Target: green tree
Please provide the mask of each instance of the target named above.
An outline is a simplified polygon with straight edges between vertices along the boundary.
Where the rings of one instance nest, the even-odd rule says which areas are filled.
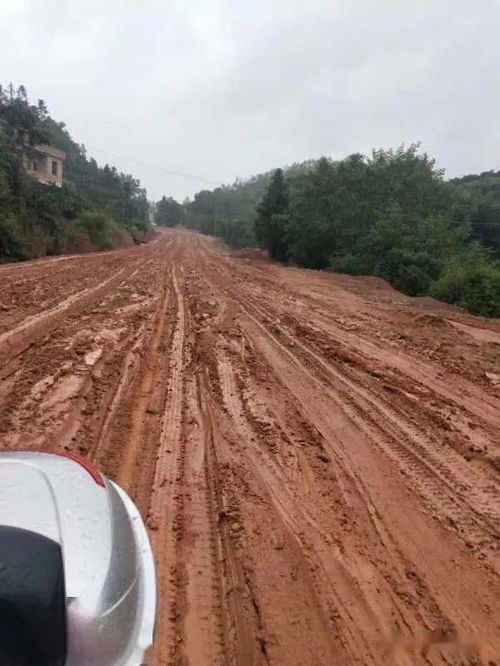
[[[184,220],[184,210],[181,204],[171,197],[167,198],[164,195],[158,203],[156,208],[155,219],[156,224],[172,227],[182,223]]]
[[[437,279],[447,259],[460,248],[462,240],[462,230],[453,228],[447,218],[436,216],[422,217],[416,214],[403,212],[399,205],[393,203],[364,237],[360,239],[356,247],[356,255],[362,272],[376,275],[386,279],[397,288],[411,295],[422,295],[428,292],[429,287],[433,280]],[[342,268],[342,256],[333,267]],[[349,272],[360,272],[358,269]]]
[[[288,187],[282,169],[276,169],[262,200],[257,207],[258,216],[255,223],[255,231],[257,239],[268,252],[270,258],[280,261],[286,261],[288,257],[288,242],[287,238],[289,195]]]
[[[470,222],[474,238],[493,251],[496,256],[500,259],[500,171],[490,171],[475,175],[469,175],[450,181],[449,186],[455,197],[455,204],[453,210],[454,220],[465,220]]]
[[[326,268],[332,255],[336,255],[349,246],[357,235],[367,228],[370,220],[369,202],[364,191],[367,186],[367,166],[362,155],[353,155],[340,162],[335,162],[323,157],[308,171],[298,176],[292,183],[291,192],[289,236],[291,255],[294,262],[312,268]]]
[[[492,261],[488,255],[487,251],[477,243],[473,243],[464,247],[454,255],[450,257],[439,277],[430,287],[430,295],[445,301],[459,305],[475,314],[493,317],[500,317],[500,262]]]

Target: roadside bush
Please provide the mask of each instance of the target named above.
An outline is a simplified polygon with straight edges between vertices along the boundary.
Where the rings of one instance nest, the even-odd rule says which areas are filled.
[[[330,263],[330,269],[355,274],[374,275],[386,279],[397,289],[411,296],[426,295],[431,284],[438,279],[449,256],[453,256],[462,244],[462,228],[452,228],[448,220],[442,216],[422,217],[405,213],[396,205],[391,205],[383,214],[355,244],[352,250],[334,257]]]
[[[61,188],[42,184],[31,178],[25,177],[23,185],[23,205],[29,219],[36,219],[41,221],[55,219],[73,220],[84,210],[89,208],[88,202],[80,195],[75,190],[70,184],[64,184]]]
[[[27,249],[21,224],[17,218],[12,214],[8,213],[0,216],[0,257],[5,256],[11,259],[20,259],[27,258]]]
[[[120,231],[118,226],[111,217],[110,217],[103,211],[85,211],[79,215],[76,221],[76,229],[86,236],[94,248],[102,250],[108,250],[113,248],[113,243],[112,236]]]
[[[427,251],[417,251],[398,248],[393,248],[379,261],[375,263],[374,274],[387,280],[397,289],[411,296],[423,295],[427,292],[432,281],[439,276],[441,266],[439,260]]]
[[[488,261],[487,257],[479,250],[475,250],[469,258],[456,258],[448,264],[440,277],[430,286],[430,294],[438,299],[461,306],[474,314],[496,317],[500,316],[500,263]]]
[[[331,258],[329,267],[331,271],[356,275],[366,275],[371,273],[373,269],[372,262],[364,255],[352,253],[349,253]]]
[[[133,225],[134,226],[128,226],[126,230],[130,235],[135,244],[145,243],[148,237],[148,232],[137,226]]]

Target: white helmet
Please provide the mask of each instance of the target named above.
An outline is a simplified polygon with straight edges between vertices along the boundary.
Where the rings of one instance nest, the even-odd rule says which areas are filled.
[[[142,663],[144,651],[152,644],[156,611],[156,586],[154,560],[144,524],[133,502],[121,488],[103,476],[85,460],[72,455],[25,451],[0,451],[0,663],[5,666],[137,666]]]

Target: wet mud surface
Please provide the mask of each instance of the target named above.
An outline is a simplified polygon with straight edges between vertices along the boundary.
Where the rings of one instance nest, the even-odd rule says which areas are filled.
[[[294,666],[462,664],[500,664],[500,321],[473,317],[429,299],[409,299],[375,278],[356,278],[275,266],[258,257],[231,256],[210,239],[181,231],[164,232],[150,245],[103,254],[53,259],[0,267],[0,446],[44,448],[88,456],[132,495],[147,522],[158,566],[160,601],[157,639],[147,664],[206,666],[261,665]]]

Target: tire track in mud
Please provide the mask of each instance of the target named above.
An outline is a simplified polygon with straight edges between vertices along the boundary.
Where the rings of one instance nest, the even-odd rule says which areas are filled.
[[[172,270],[170,261],[165,260],[161,274],[160,295],[146,342],[141,352],[140,369],[134,382],[129,388],[130,396],[126,396],[116,415],[125,420],[120,425],[110,422],[105,434],[109,438],[115,430],[124,442],[121,458],[117,463],[117,480],[132,496],[143,512],[148,512],[154,468],[154,463],[148,464],[148,460],[156,461],[162,412],[165,404],[168,387],[168,361],[167,354],[172,334],[171,323],[169,319],[172,291],[169,279]]]
[[[268,425],[264,439],[252,424],[256,418],[236,379],[236,371],[228,356],[218,359],[224,400],[243,445],[249,468],[260,481],[261,487],[270,498],[270,503],[280,522],[282,530],[297,544],[297,549],[304,564],[305,580],[309,579],[311,601],[299,614],[311,633],[311,627],[323,626],[323,632],[311,639],[316,651],[310,663],[329,665],[351,663],[377,664],[385,662],[391,639],[397,631],[391,632],[385,616],[379,612],[381,604],[398,611],[393,620],[396,626],[411,627],[417,618],[422,624],[422,617],[407,605],[390,583],[391,569],[403,574],[410,564],[397,549],[391,548],[393,561],[391,566],[366,560],[355,550],[346,551],[346,532],[341,539],[342,529],[350,521],[337,499],[332,506],[332,519],[327,519],[323,508],[318,512],[320,496],[298,487],[288,476],[276,457],[277,452],[267,450],[266,443],[272,435]],[[434,600],[429,596],[421,610],[446,627],[446,619],[442,617]],[[374,505],[365,491],[360,493],[369,511]],[[270,654],[281,664],[283,657],[270,646]],[[316,608],[320,617],[310,618],[310,608]],[[321,461],[325,457],[320,446],[316,455]],[[334,488],[337,481],[332,477],[329,484]],[[327,636],[337,637],[329,641],[324,642]],[[287,625],[282,628],[283,635],[287,634]],[[242,384],[248,388],[248,377]],[[340,512],[340,522],[334,516]],[[302,591],[303,599],[308,596]],[[355,489],[359,492],[358,482]]]
[[[482,375],[475,366],[472,374],[467,368],[464,379],[457,370],[464,366],[462,353],[471,350],[471,345],[451,331],[451,324],[463,328],[457,321],[419,313],[416,318],[419,334],[430,321],[431,334],[440,334],[438,348],[444,345],[460,363],[446,363],[446,372],[435,362],[429,362],[430,355],[427,347],[408,348],[407,335],[395,335],[397,327],[387,330],[387,320],[382,329],[389,337],[389,345],[380,344],[381,331],[377,330],[378,320],[372,321],[367,313],[356,311],[349,319],[339,310],[339,301],[333,311],[325,309],[325,303],[320,301],[321,307],[309,310],[304,296],[305,290],[298,285],[279,293],[269,306],[268,281],[262,282],[259,271],[226,258],[223,264],[236,274],[241,272],[248,277],[242,287],[251,302],[255,300],[255,285],[259,292],[258,307],[268,313],[263,319],[272,330],[274,320],[292,339],[300,339],[331,365],[337,367],[356,384],[367,387],[377,400],[397,408],[404,420],[415,422],[417,429],[426,421],[425,430],[433,430],[445,445],[439,447],[443,456],[454,457],[456,467],[465,467],[469,483],[480,483],[468,464],[472,459],[476,467],[481,467],[481,473],[489,472],[490,481],[498,482],[500,465],[500,431],[498,415],[500,411],[500,391],[485,392],[484,384],[479,388],[476,381],[491,375],[487,371],[496,372],[497,365],[490,363],[499,357],[494,348],[500,333],[482,329],[481,339],[495,340],[488,350],[484,344],[481,351],[487,352],[490,362]],[[406,324],[414,325],[415,316],[405,315]],[[396,341],[401,339],[405,341],[403,354],[398,348]],[[251,280],[252,273],[258,273],[258,279]],[[479,363],[483,360],[475,347]],[[450,448],[459,453],[460,458],[454,455]],[[376,346],[372,339],[380,341]],[[366,325],[370,333],[367,337]]]
[[[311,625],[324,624],[333,635],[340,633],[334,619],[333,605],[339,609],[344,609],[335,589],[331,586],[332,576],[327,574],[327,569],[331,568],[332,554],[325,551],[324,545],[332,545],[332,540],[308,513],[306,508],[298,504],[290,488],[283,481],[281,471],[273,457],[255,443],[261,439],[245,415],[246,410],[236,382],[232,365],[227,357],[219,353],[218,358],[218,369],[224,404],[233,422],[237,436],[241,438],[244,457],[278,517],[283,528],[297,543],[298,549],[305,561],[304,569],[311,570],[312,582],[310,606],[318,609],[319,618],[309,618]],[[327,639],[322,646],[316,637],[317,663],[332,664],[343,663],[349,653],[349,648],[334,642],[327,633],[322,636]],[[330,596],[329,603],[325,604],[324,586],[329,588]]]
[[[35,309],[34,313],[27,312],[22,321],[11,324],[10,328],[0,334],[0,379],[8,375],[19,363],[19,356],[30,347],[46,336],[58,330],[67,319],[78,315],[94,303],[98,303],[117,288],[131,280],[137,272],[143,270],[144,266],[161,256],[172,240],[167,237],[161,237],[148,245],[138,248],[86,256],[64,257],[68,265],[63,269],[49,270],[48,275],[35,276],[36,288],[43,287],[42,291],[46,291],[48,286],[52,286],[52,300],[47,294],[41,304],[30,296],[31,310]],[[57,304],[47,308],[44,305],[54,299],[54,290],[57,295]],[[81,283],[97,282],[81,290]],[[45,263],[60,265],[58,259],[52,259]],[[15,285],[19,284],[20,280],[15,280]]]
[[[130,298],[140,298],[138,293],[149,280],[158,257],[148,249],[132,265],[124,268],[125,275],[110,277],[116,283],[101,294],[99,285],[91,300],[82,304],[76,311],[66,313],[63,327],[56,323],[51,333],[42,337],[16,356],[16,363],[4,369],[10,391],[0,396],[3,430],[13,435],[12,444],[21,437],[20,444],[24,446],[29,444],[61,450],[72,450],[86,456],[90,449],[96,450],[103,423],[110,425],[111,419],[110,401],[119,386],[126,383],[128,364],[141,342],[144,325],[141,321],[143,308],[137,309],[138,315],[129,316],[125,308],[123,314],[115,315],[115,308]],[[117,384],[112,391],[100,389],[104,382]],[[17,413],[18,417],[12,423],[7,414]],[[121,335],[125,328],[129,329],[130,336]],[[34,439],[32,424],[38,431]],[[61,412],[64,402],[69,409]],[[31,386],[29,394],[24,391]]]
[[[207,418],[206,394],[202,388],[203,367],[197,367],[198,352],[193,347],[192,327],[197,315],[195,303],[190,292],[193,275],[183,265],[182,280],[178,280],[176,273],[172,272],[172,282],[178,305],[177,325],[172,342],[172,359],[178,354],[179,362],[171,370],[171,384],[169,393],[172,397],[172,404],[164,413],[165,453],[169,454],[174,451],[176,441],[180,442],[181,451],[176,470],[176,488],[173,495],[162,497],[157,504],[165,510],[170,503],[175,504],[174,535],[165,534],[161,550],[164,554],[166,567],[170,560],[170,588],[164,592],[169,605],[171,626],[164,642],[170,647],[170,654],[155,652],[158,665],[165,663],[179,664],[190,663],[204,666],[238,664],[231,656],[235,654],[231,641],[223,597],[225,586],[223,573],[225,548],[218,525],[219,517],[217,507],[220,500],[220,491],[214,466],[215,450],[210,438],[210,429],[206,430]],[[165,474],[165,469],[152,485],[157,488]],[[177,427],[181,408],[183,420],[181,429]],[[174,471],[171,466],[166,472],[171,480]],[[180,350],[182,346],[182,368]],[[167,458],[167,465],[173,462]]]
[[[186,298],[189,309],[191,352],[186,370],[188,377],[188,428],[186,436],[186,464],[184,515],[185,531],[180,556],[183,563],[183,587],[181,595],[183,644],[182,655],[187,662],[207,666],[214,664],[236,666],[242,664],[264,666],[268,663],[259,607],[249,576],[238,556],[235,538],[241,526],[235,519],[238,502],[234,496],[234,488],[227,478],[230,454],[225,438],[219,429],[223,406],[220,400],[220,389],[216,376],[214,349],[220,328],[224,326],[227,314],[225,305],[206,292],[206,286],[193,262],[192,248],[185,258],[186,274]]]
[[[407,414],[391,405],[379,395],[364,388],[362,378],[358,376],[358,382],[350,379],[348,369],[338,371],[334,364],[325,362],[321,356],[290,333],[280,325],[280,339],[286,341],[288,349],[299,350],[310,368],[316,368],[316,376],[323,377],[324,382],[332,387],[336,401],[354,424],[385,452],[399,468],[406,473],[435,511],[439,506],[444,512],[453,528],[467,529],[466,537],[471,538],[475,544],[480,544],[486,558],[498,542],[500,524],[498,514],[499,497],[489,480],[484,481],[453,448],[441,445],[437,439],[432,440],[419,426],[414,424]]]
[[[326,362],[318,353],[287,330],[275,314],[264,308],[262,300],[256,305],[251,296],[242,301],[240,292],[237,296],[231,288],[224,288],[241,310],[318,386],[328,385],[330,397],[357,428],[379,447],[409,477],[438,516],[442,513],[447,517],[448,525],[462,536],[461,531],[465,532],[466,543],[480,548],[482,558],[489,561],[497,570],[499,566],[498,550],[500,533],[499,498],[498,492],[488,479],[484,480],[472,469],[456,451],[429,439],[425,433],[408,420],[407,415],[395,409],[379,394],[373,395],[363,387],[363,381],[356,382],[350,379],[345,368],[339,372],[331,362]]]
[[[239,437],[240,451],[246,462],[245,467],[252,470],[260,485],[262,492],[270,498],[270,505],[276,513],[280,531],[289,532],[298,545],[299,557],[303,562],[304,575],[308,579],[310,571],[317,572],[316,583],[309,583],[312,597],[307,608],[301,608],[300,613],[301,621],[308,616],[311,608],[319,608],[323,605],[324,614],[322,618],[305,622],[309,629],[315,625],[323,625],[323,631],[319,637],[311,638],[316,648],[314,656],[310,655],[311,663],[324,664],[345,663],[346,655],[349,651],[346,645],[331,639],[323,643],[325,637],[332,633],[339,634],[338,628],[329,625],[336,613],[332,605],[332,599],[337,598],[336,606],[343,608],[332,587],[332,595],[326,604],[322,598],[322,590],[328,577],[323,566],[331,556],[325,552],[324,544],[332,544],[332,539],[307,512],[304,506],[297,504],[293,489],[293,484],[287,485],[280,468],[264,448],[255,445],[262,438],[251,424],[253,419],[247,420],[245,415],[247,411],[244,400],[237,385],[230,357],[217,348],[217,365],[221,387],[223,402],[232,420],[236,436]],[[234,352],[244,363],[244,338],[242,338],[241,350]],[[308,540],[304,533],[307,524],[313,534]],[[316,541],[319,545],[317,557],[312,544]],[[262,614],[259,610],[259,623],[262,629]],[[277,548],[281,550],[282,546],[279,542]],[[322,562],[321,557],[328,558]],[[285,635],[288,628],[284,627]]]
[[[210,432],[206,430],[206,417],[202,410],[206,409],[201,392],[199,375],[197,373],[187,386],[187,395],[190,425],[186,433],[186,460],[183,489],[183,509],[182,516],[183,534],[178,556],[180,564],[181,584],[179,592],[180,622],[180,632],[182,636],[182,654],[186,662],[203,666],[218,664],[222,666],[233,662],[227,659],[225,628],[223,609],[223,584],[222,580],[220,544],[217,539],[217,528],[218,516],[216,505],[219,490],[213,465],[213,451],[211,447]]]
[[[125,354],[119,377],[111,394],[111,398],[106,404],[103,417],[99,425],[97,434],[93,437],[87,453],[88,457],[95,462],[102,462],[104,451],[110,447],[109,439],[112,433],[115,419],[116,420],[119,410],[123,408],[124,402],[124,395],[131,383],[133,377],[137,370],[140,363],[140,352],[145,345],[145,341],[147,337],[147,329],[144,323],[142,324],[129,349]]]
[[[2,274],[2,290],[0,294],[0,309],[2,313],[2,319],[0,323],[0,331],[13,329],[26,320],[26,314],[30,318],[32,312],[39,314],[53,306],[54,302],[58,303],[87,288],[91,288],[121,268],[120,263],[115,260],[99,265],[83,261],[73,261],[62,267],[57,265],[49,266],[43,271],[33,271],[20,277],[9,277]]]
[[[406,421],[401,422],[401,416],[406,419],[406,415],[401,414],[397,417],[397,412],[387,412],[387,406],[382,414],[377,410],[373,411],[373,403],[366,399],[366,394],[362,381],[360,384],[361,396],[365,399],[364,403],[354,402],[352,398],[353,388],[349,379],[341,374],[335,375],[334,379],[325,372],[325,367],[321,368],[323,372],[318,372],[318,368],[324,363],[321,358],[318,364],[318,356],[296,338],[292,338],[283,327],[276,323],[276,316],[269,316],[269,312],[263,312],[261,307],[264,299],[260,300],[258,309],[253,302],[246,298],[242,298],[242,290],[235,294],[233,284],[219,281],[217,276],[214,281],[221,289],[248,317],[252,324],[268,338],[272,341],[272,345],[285,355],[308,379],[311,384],[318,386],[318,391],[325,390],[325,386],[329,387],[327,391],[328,397],[342,410],[340,413],[345,421],[345,414],[355,426],[359,428],[359,432],[364,432],[371,442],[373,439],[373,433],[378,427],[381,433],[379,440],[379,445],[383,444],[386,450],[387,440],[391,441],[386,428],[380,430],[380,423],[388,418],[398,426],[402,423],[408,428]],[[459,511],[456,521],[464,520],[469,530],[468,535],[471,536],[477,528],[476,536],[480,546],[484,547],[481,554],[488,554],[488,548],[495,547],[497,540],[496,530],[494,526],[490,537],[488,537],[488,531],[492,526],[485,524],[483,519],[481,526],[477,527],[477,516],[464,513],[470,509],[464,509],[463,495],[464,487],[462,482],[450,485],[450,492],[446,493],[440,486],[447,487],[446,466],[443,473],[443,462],[431,456],[423,469],[418,473],[427,485],[427,499],[431,502],[437,498],[441,508],[438,514],[445,508],[449,511]],[[399,450],[402,457],[398,461],[400,469],[413,464],[412,437],[422,438],[422,433],[411,429],[406,434],[406,438],[410,437],[407,446],[400,446]],[[276,365],[277,357],[274,350],[269,349],[268,361],[273,372],[281,376],[285,383],[290,388],[289,380],[291,369],[287,368],[284,375],[279,371]],[[481,508],[488,517],[491,512],[493,517],[498,518],[498,504],[484,507],[478,500],[475,512],[479,509],[481,515]],[[249,329],[245,326],[247,332],[259,350],[263,351],[258,335],[255,335],[255,330]],[[345,452],[338,441],[332,452],[337,458],[346,459]],[[437,480],[431,487],[436,495],[429,496],[428,482],[424,480],[430,475],[437,474]],[[312,422],[317,424],[320,429],[322,420],[317,412],[311,412],[309,416]],[[307,394],[301,391],[294,394],[299,404],[303,404]],[[335,436],[331,439],[331,427],[324,430],[326,438],[333,442],[337,441]],[[401,432],[396,432],[392,443],[398,443],[397,436],[401,437]],[[455,502],[454,490],[461,499],[460,503]],[[451,457],[456,467],[455,452],[451,451]],[[326,416],[325,425],[332,419]],[[379,520],[378,531],[382,531]],[[464,625],[467,626],[467,619],[464,618]],[[279,339],[274,330],[278,329]],[[357,623],[351,619],[350,625]],[[288,360],[283,367],[289,366]],[[314,405],[314,400],[311,395],[310,399]],[[290,344],[285,344],[283,338],[286,342],[290,341]],[[330,371],[329,363],[326,368]],[[208,264],[204,262],[206,269]],[[438,608],[434,608],[434,614]],[[297,386],[301,385],[299,380]],[[309,412],[306,408],[305,414]],[[428,443],[431,449],[432,444]],[[437,469],[432,468],[436,465]]]
[[[75,315],[77,311],[90,304],[95,300],[110,291],[113,287],[131,277],[136,269],[134,265],[128,267],[120,268],[117,272],[94,287],[85,289],[70,296],[57,305],[42,312],[27,318],[17,327],[0,335],[0,365],[5,368],[10,360],[23,352],[41,337],[50,333],[55,329],[70,315]]]
[[[339,644],[321,657],[316,653],[309,663],[321,664],[368,663],[386,663],[388,647],[392,636],[397,634],[397,627],[411,628],[421,626],[447,626],[447,619],[443,617],[428,591],[421,601],[422,607],[420,611],[407,602],[413,593],[422,598],[422,582],[415,573],[411,573],[412,579],[407,581],[409,589],[403,592],[401,583],[393,584],[390,577],[396,572],[406,581],[407,571],[414,572],[412,565],[385,536],[384,555],[386,560],[389,552],[395,561],[390,567],[383,561],[365,560],[358,544],[352,551],[348,547],[348,533],[342,533],[342,526],[348,525],[350,520],[342,510],[339,526],[326,519],[324,497],[319,503],[322,493],[314,499],[302,491],[297,494],[293,483],[287,489],[283,474],[268,472],[276,467],[275,460],[267,455],[263,447],[270,436],[269,432],[254,453],[253,471],[261,478],[265,492],[282,487],[272,504],[284,525],[299,545],[300,556],[307,564],[307,576],[311,575],[317,597],[312,607],[323,608],[333,625],[324,630],[323,636],[330,634],[338,636]],[[244,416],[249,411],[232,376],[233,371],[224,360],[222,369],[225,396],[235,423],[240,423],[239,433],[247,432],[246,442],[259,439],[254,429],[252,436],[252,415]],[[364,489],[360,494],[369,511],[376,516],[370,496]],[[392,609],[391,624],[381,610]],[[277,663],[293,663],[293,658],[277,658]],[[331,516],[338,514],[340,507],[333,505]],[[420,612],[428,615],[428,623],[420,616]],[[302,610],[301,617],[307,617],[309,610]],[[389,631],[392,622],[396,622],[394,632]],[[317,647],[322,640],[310,640]],[[245,446],[245,454],[252,447],[251,443]],[[335,480],[331,479],[329,487],[335,487]],[[290,634],[285,626],[282,635]],[[373,555],[378,549],[372,543]],[[414,579],[417,590],[412,589]],[[324,506],[318,514],[318,506]],[[352,478],[352,469],[347,475]],[[383,590],[385,598],[380,596]]]
[[[428,361],[428,355],[423,358],[413,354],[414,350],[406,350],[403,355],[393,343],[387,348],[375,345],[369,338],[363,337],[358,333],[352,333],[344,313],[339,317],[338,308],[334,310],[328,309],[331,300],[322,292],[320,300],[296,285],[292,288],[281,286],[278,275],[266,275],[261,265],[242,265],[226,256],[216,263],[230,281],[234,283],[235,276],[242,274],[244,278],[240,283],[246,296],[252,301],[252,296],[247,287],[257,287],[262,299],[258,303],[262,306],[268,302],[269,294],[279,285],[283,293],[277,293],[277,299],[270,304],[275,318],[294,321],[297,326],[297,337],[304,336],[307,342],[310,332],[317,339],[321,334],[337,345],[339,349],[355,355],[364,357],[367,363],[376,359],[393,367],[411,379],[417,378],[422,385],[472,418],[478,418],[494,428],[498,438],[498,414],[500,407],[500,395],[495,399],[455,372],[444,379],[439,367],[437,372]],[[307,320],[299,323],[298,318],[292,313],[295,302],[303,307],[300,317]],[[362,320],[366,319],[358,310],[366,302],[359,300],[355,315]],[[490,331],[490,338],[496,340],[500,339],[500,332]],[[217,255],[212,247],[209,254],[212,260],[212,269]],[[464,328],[463,324],[448,319],[448,323],[459,328]],[[381,322],[368,319],[365,325],[375,326]],[[309,319],[323,330],[316,330],[307,323]],[[437,317],[423,314],[419,316],[425,318],[441,320]],[[318,307],[310,309],[310,303],[317,301]],[[338,317],[343,324],[343,328],[337,324]],[[338,306],[338,295],[334,303]],[[204,257],[205,267],[208,260]],[[348,297],[350,293],[342,291]],[[354,331],[359,328],[355,324]],[[273,265],[273,271],[278,268]]]
[[[154,647],[152,658],[153,664],[173,664],[177,661],[179,646],[178,622],[180,610],[178,602],[180,566],[178,559],[178,543],[182,537],[183,491],[185,468],[185,442],[183,434],[184,380],[184,353],[186,322],[186,316],[183,295],[178,283],[177,270],[173,266],[171,277],[176,306],[176,323],[172,338],[168,373],[169,381],[166,399],[161,419],[160,430],[152,488],[147,518],[147,524],[150,531],[158,565],[159,599],[158,623],[163,629]]]
[[[230,518],[235,512],[235,504],[232,505],[223,485],[219,456],[223,447],[223,437],[216,424],[220,418],[214,407],[214,396],[210,388],[210,381],[206,369],[197,374],[198,403],[201,422],[205,461],[206,485],[209,497],[208,501],[211,514],[213,541],[215,542],[214,557],[217,569],[217,593],[222,623],[218,626],[221,633],[220,640],[225,652],[225,660],[221,662],[231,666],[238,666],[244,664],[250,666],[265,665],[269,663],[265,647],[261,639],[257,638],[262,630],[262,620],[257,602],[251,588],[248,575],[245,571],[239,558],[233,540],[234,527],[230,523]]]

